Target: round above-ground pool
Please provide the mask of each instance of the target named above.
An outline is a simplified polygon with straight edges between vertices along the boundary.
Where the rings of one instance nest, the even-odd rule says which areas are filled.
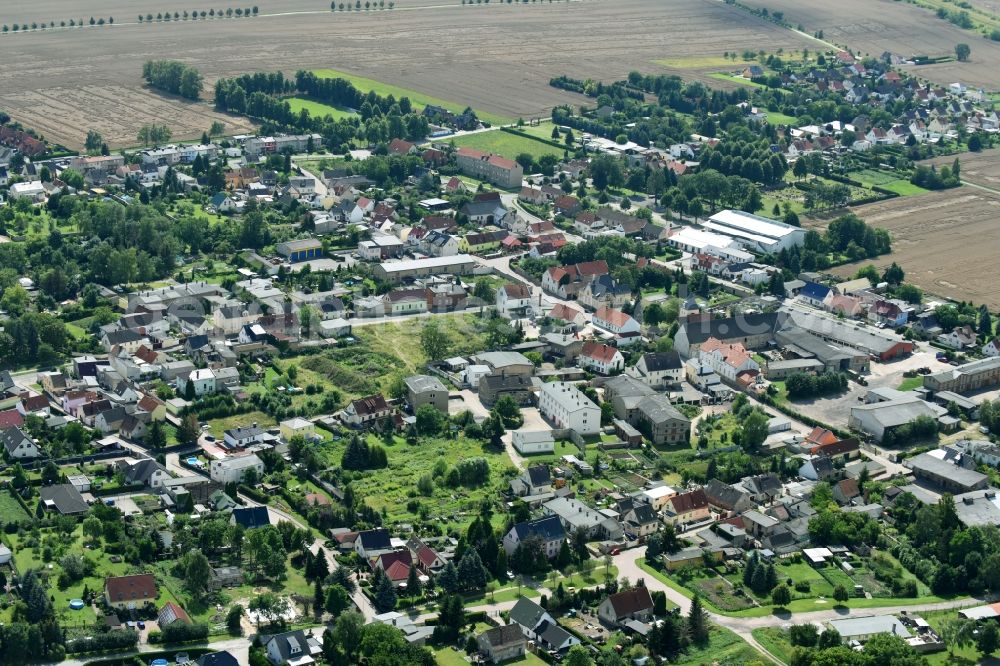
[[[72,599],[69,603],[69,607],[73,610],[80,610],[84,608],[85,604],[83,600],[79,599]]]
[[[151,666],[169,666],[169,661],[165,659],[160,658],[150,661]]]

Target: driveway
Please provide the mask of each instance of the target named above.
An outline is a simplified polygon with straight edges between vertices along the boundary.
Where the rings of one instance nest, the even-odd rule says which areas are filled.
[[[903,381],[905,372],[925,367],[930,368],[934,372],[945,369],[948,365],[936,360],[934,351],[925,343],[918,343],[910,356],[885,363],[873,362],[871,365],[870,374],[867,378],[871,387],[879,387],[898,388]]]
[[[820,397],[790,402],[790,406],[800,413],[807,414],[821,422],[843,429],[847,429],[850,411],[852,407],[861,404],[860,398],[865,396],[872,386],[864,387],[852,381],[848,381],[848,388],[845,393],[829,397]]]
[[[466,409],[472,413],[475,418],[479,421],[487,418],[490,414],[489,410],[483,405],[479,397],[478,392],[475,392],[470,389],[463,389],[458,392],[464,404],[456,411],[460,411]],[[459,401],[449,401],[449,405],[453,402]]]
[[[524,407],[521,411],[524,421],[521,429],[528,430],[543,430],[547,431],[551,430],[551,426],[547,423],[540,413],[537,407]]]
[[[526,407],[521,410],[524,421],[520,429],[529,430],[537,430],[550,431],[551,428],[541,415],[537,408],[533,407]],[[512,432],[508,431],[502,438],[505,446],[505,449],[513,464],[519,471],[523,471],[526,467],[528,463],[516,450],[513,446],[512,441]]]

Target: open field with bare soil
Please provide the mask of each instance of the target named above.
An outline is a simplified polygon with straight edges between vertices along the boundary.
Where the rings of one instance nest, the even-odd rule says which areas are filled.
[[[886,50],[906,58],[914,55],[953,56],[955,44],[964,42],[971,46],[972,53],[970,62],[952,62],[908,68],[916,75],[940,84],[947,84],[957,80],[994,90],[1000,90],[1000,42],[991,42],[938,18],[929,10],[907,3],[890,0],[843,0],[839,2],[800,2],[796,0],[744,0],[747,5],[784,12],[785,19],[793,25],[801,24],[810,35],[822,29],[824,40],[876,57]]]
[[[965,182],[996,191],[1000,196],[1000,148],[994,148],[975,153],[964,153],[959,156],[961,171],[961,179]],[[926,161],[930,164],[934,164],[940,167],[946,165],[950,167],[955,157],[941,157]]]
[[[587,103],[586,98],[549,87],[549,78],[562,74],[605,80],[622,78],[632,69],[658,74],[671,70],[652,62],[656,59],[706,57],[763,44],[788,50],[814,45],[797,35],[714,0],[578,0],[567,2],[462,6],[458,0],[398,0],[393,10],[330,13],[326,0],[259,0],[259,18],[186,21],[138,25],[137,14],[164,10],[155,0],[89,0],[86,17],[115,16],[115,26],[0,35],[0,106],[25,124],[36,125],[54,140],[78,147],[89,127],[108,127],[104,137],[115,146],[133,144],[147,106],[160,105],[177,138],[195,138],[211,124],[212,118],[194,124],[182,114],[203,109],[163,100],[141,87],[140,64],[149,58],[176,58],[200,69],[206,78],[206,95],[217,78],[253,71],[334,68],[511,118],[547,116],[555,103]],[[63,0],[20,1],[0,4],[0,23],[67,19]],[[49,99],[70,98],[76,114],[41,128]],[[177,0],[170,9],[183,12],[210,6],[197,0]],[[711,35],[711,39],[691,39],[695,35]]]
[[[889,230],[892,236],[893,254],[837,268],[831,272],[843,276],[852,275],[862,265],[873,263],[881,269],[895,260],[906,272],[906,279],[928,293],[956,300],[965,300],[980,304],[985,303],[992,309],[1000,308],[1000,294],[997,290],[994,266],[1000,247],[1000,240],[995,233],[996,221],[1000,216],[1000,195],[968,186],[950,190],[894,199],[851,209],[869,224]],[[828,220],[806,219],[803,226],[816,228],[825,226]]]

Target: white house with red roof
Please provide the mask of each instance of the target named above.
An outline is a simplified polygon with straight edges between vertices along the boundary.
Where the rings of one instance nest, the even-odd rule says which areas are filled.
[[[623,370],[625,364],[623,355],[617,348],[597,342],[586,342],[583,346],[578,359],[579,365],[586,369],[592,370],[600,374],[607,375]]]
[[[504,317],[511,318],[519,317],[523,316],[532,305],[531,291],[527,286],[511,282],[507,282],[498,289],[496,295],[496,307],[499,314]]]
[[[585,315],[582,311],[558,302],[548,314],[550,318],[564,321],[577,326],[584,326],[587,322]]]
[[[699,355],[701,361],[711,366],[720,377],[734,383],[738,380],[736,376],[743,372],[760,372],[760,366],[741,343],[724,343],[714,337],[710,337],[700,346]]]
[[[593,316],[592,321],[594,325],[604,330],[617,335],[637,334],[641,332],[641,326],[634,318],[620,310],[604,306],[597,310]]]

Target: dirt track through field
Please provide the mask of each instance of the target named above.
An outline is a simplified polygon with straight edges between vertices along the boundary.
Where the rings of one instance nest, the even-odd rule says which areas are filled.
[[[549,79],[560,74],[603,80],[623,78],[631,70],[702,78],[702,74],[668,69],[654,63],[656,59],[710,56],[765,45],[790,50],[813,45],[802,37],[714,0],[587,0],[539,3],[442,6],[439,0],[398,0],[396,10],[329,12],[324,0],[265,0],[258,2],[261,18],[184,21],[138,25],[139,11],[157,12],[158,4],[149,0],[89,0],[86,16],[116,16],[116,26],[0,36],[0,108],[55,140],[78,147],[89,128],[99,129],[113,145],[133,145],[138,127],[155,119],[167,119],[177,138],[195,138],[216,119],[209,107],[164,98],[141,88],[140,65],[149,58],[176,58],[199,68],[206,77],[206,96],[217,77],[278,68],[289,74],[300,68],[331,68],[357,74],[509,117],[545,117],[557,103],[584,104],[593,100],[549,87]],[[0,7],[0,23],[68,19],[59,0],[41,0]],[[197,0],[178,0],[170,5],[175,11],[199,10],[208,4]],[[230,132],[246,130],[242,119],[228,119]],[[713,85],[731,87],[718,80]]]
[[[979,304],[985,303],[992,309],[1000,309],[1000,293],[996,288],[996,258],[1000,252],[1000,238],[996,233],[997,221],[1000,217],[1000,195],[967,186],[944,191],[890,200],[851,209],[869,224],[889,230],[892,236],[892,255],[837,268],[831,271],[840,276],[853,275],[860,266],[873,263],[881,269],[895,261],[904,269],[907,281],[932,294],[956,300],[964,300]],[[805,227],[824,227],[827,221],[805,220]]]

